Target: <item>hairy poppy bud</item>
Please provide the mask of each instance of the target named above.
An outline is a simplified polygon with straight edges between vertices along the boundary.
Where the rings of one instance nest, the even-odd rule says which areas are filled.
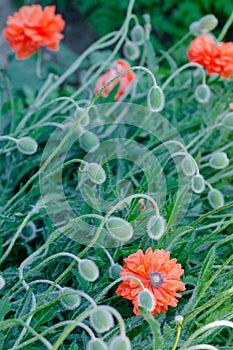
[[[195,164],[191,157],[187,157],[189,156],[185,157],[182,161],[181,166],[183,171],[186,176],[191,176],[195,174],[196,170]]]
[[[121,269],[122,271],[122,266],[119,264],[113,264],[115,265],[111,265],[109,269],[109,274],[112,279],[115,279],[119,278],[120,274]]]
[[[129,241],[132,238],[133,234],[133,228],[130,223],[129,223],[125,220],[121,218],[115,217],[110,217],[106,223],[106,225],[107,229],[111,236],[120,241],[125,242]]]
[[[78,265],[79,272],[82,277],[86,280],[90,282],[92,282],[96,280],[99,276],[99,270],[95,263],[92,261],[88,259],[81,259]]]
[[[111,342],[109,346],[109,350],[131,350],[131,345],[128,337],[124,336],[116,336]]]
[[[143,44],[145,39],[145,35],[144,30],[142,26],[138,24],[136,24],[132,29],[131,34],[131,38],[133,42],[140,46],[141,45]]]
[[[204,33],[211,31],[218,25],[218,20],[212,13],[201,18],[198,22],[199,22],[200,30]]]
[[[150,312],[154,310],[155,306],[155,302],[154,298],[152,294],[149,290],[145,289],[138,294],[138,302],[139,306],[141,306]]]
[[[216,209],[223,206],[224,204],[224,198],[222,194],[219,190],[215,189],[211,189],[208,194],[208,198],[209,202],[213,209]]]
[[[19,139],[16,144],[19,151],[24,154],[29,155],[36,153],[38,147],[37,143],[33,138],[29,137],[24,137],[20,139]]]
[[[79,140],[81,148],[82,148],[87,152],[93,152],[99,148],[99,139],[93,132],[87,131],[86,133],[81,136]]]
[[[60,298],[60,302],[66,309],[71,310],[75,309],[76,308],[80,305],[81,301],[81,298],[78,292],[71,288],[66,287],[64,288],[63,288],[61,293],[62,293],[63,296],[61,300]]]
[[[166,223],[163,217],[154,215],[149,220],[147,226],[147,230],[149,237],[155,240],[159,240],[163,235],[165,231],[166,227]]]
[[[36,236],[36,228],[35,224],[31,221],[29,221],[23,229],[21,233],[21,237],[26,241],[29,241],[35,238]]]
[[[128,40],[127,40],[125,44],[124,43],[123,52],[125,57],[130,60],[135,60],[139,57],[140,53],[140,51],[137,45],[134,43]]]
[[[205,181],[202,175],[198,174],[197,174],[193,176],[191,181],[191,185],[192,189],[195,193],[200,193],[204,191],[205,187]]]
[[[0,274],[0,290],[4,288],[5,284],[5,280]]]
[[[159,112],[164,108],[165,100],[163,90],[158,86],[155,86],[151,87],[148,93],[147,99],[148,101],[148,108],[154,112]]]
[[[99,164],[95,163],[90,163],[86,165],[85,164],[84,171],[86,171],[88,176],[91,181],[97,184],[101,184],[102,183],[106,180],[106,174],[102,167]]]
[[[209,165],[213,168],[218,169],[222,169],[228,166],[229,162],[229,160],[226,153],[224,152],[217,152],[213,153],[209,161]]]
[[[227,114],[224,118],[222,122],[225,127],[231,130],[233,130],[233,112],[231,112]]]
[[[108,310],[101,307],[101,308],[96,307],[95,311],[94,309],[90,316],[90,323],[93,328],[98,332],[101,333],[108,331],[114,326],[113,316],[112,315]]]
[[[196,100],[200,103],[207,103],[209,101],[211,94],[210,88],[205,84],[200,84],[202,85],[198,85],[195,91],[195,96]]]
[[[93,339],[92,339],[88,342],[87,346],[87,350],[108,350],[107,344],[102,340],[97,338]]]

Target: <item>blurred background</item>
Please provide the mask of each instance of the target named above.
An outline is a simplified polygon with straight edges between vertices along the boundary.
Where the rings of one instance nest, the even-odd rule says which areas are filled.
[[[116,1],[102,0],[40,0],[36,1],[28,0],[3,0],[0,5],[2,14],[5,18],[1,18],[1,28],[6,21],[6,15],[10,8],[18,8],[23,5],[29,5],[37,2],[43,6],[54,4],[57,6],[57,12],[62,13],[67,23],[64,42],[74,51],[78,53],[82,52],[85,48],[99,36],[101,36],[120,27],[124,19],[129,0],[118,0]],[[139,18],[146,13],[150,14],[153,32],[153,44],[156,49],[167,49],[187,32],[190,24],[205,15],[211,13],[215,15],[219,21],[219,26],[215,33],[218,33],[230,15],[233,9],[233,0],[218,1],[214,0],[184,0],[180,1],[174,0],[135,0],[134,11]],[[233,41],[233,31],[229,31],[225,40]]]

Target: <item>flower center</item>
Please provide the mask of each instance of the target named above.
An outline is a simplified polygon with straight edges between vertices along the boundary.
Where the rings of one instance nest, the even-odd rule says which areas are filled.
[[[163,284],[163,278],[161,273],[159,272],[154,272],[150,273],[150,282],[151,286],[156,287],[158,287]]]

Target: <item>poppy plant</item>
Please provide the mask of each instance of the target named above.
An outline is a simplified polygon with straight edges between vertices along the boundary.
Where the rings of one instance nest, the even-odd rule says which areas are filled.
[[[97,81],[94,91],[97,93],[103,88],[105,84],[106,84],[113,79],[118,75],[126,70],[130,68],[130,66],[126,61],[122,60],[116,60],[113,64]],[[121,83],[120,84],[119,88],[115,97],[115,100],[118,100],[120,98],[131,83],[135,76],[135,72],[130,71],[125,74],[111,83],[109,86],[107,86],[101,94],[101,96],[106,97],[107,97],[112,90],[117,84],[117,83]]]
[[[197,37],[191,42],[190,47],[187,53],[190,62],[194,62],[198,63],[207,69],[207,74],[211,74],[216,73],[225,78],[229,79],[233,74],[233,42],[223,43],[216,43],[214,39],[210,34],[204,34]]]
[[[145,254],[140,250],[124,259],[125,264],[120,273],[120,277],[127,276],[132,276],[137,278],[142,282],[143,286],[151,292],[154,298],[155,304],[154,308],[151,312],[152,315],[162,312],[167,311],[168,306],[176,307],[178,302],[176,298],[180,298],[182,296],[176,292],[185,290],[185,284],[179,280],[184,271],[181,267],[181,265],[176,263],[177,259],[170,259],[170,252],[165,252],[167,251],[157,249],[153,252],[151,248],[147,248]],[[126,279],[117,287],[116,294],[132,301],[134,308],[133,310],[136,315],[140,314],[138,307],[138,296],[142,289],[138,282],[132,279]]]
[[[3,35],[9,45],[16,53],[16,59],[25,59],[38,51],[41,46],[45,46],[51,50],[58,50],[58,45],[63,36],[60,32],[64,29],[65,23],[60,14],[55,14],[56,6],[46,6],[43,11],[41,5],[34,5],[30,6],[22,6],[19,11],[8,17],[7,26],[3,31]]]

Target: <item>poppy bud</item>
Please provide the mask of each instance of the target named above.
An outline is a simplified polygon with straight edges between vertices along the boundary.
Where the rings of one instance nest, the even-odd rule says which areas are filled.
[[[85,164],[84,171],[86,171],[88,176],[91,181],[97,184],[101,184],[102,183],[106,180],[106,174],[102,167],[99,164],[95,163],[90,163],[86,165]]]
[[[114,322],[112,314],[106,309],[106,310],[101,307],[101,308],[96,307],[93,311],[90,316],[90,323],[92,327],[96,330],[96,332],[102,333],[108,331],[114,326]]]
[[[71,310],[75,309],[76,308],[80,305],[81,301],[81,298],[78,292],[71,288],[65,287],[64,289],[63,287],[61,292],[63,296],[61,300],[60,298],[60,302],[66,309]]]
[[[111,342],[109,346],[109,350],[131,350],[131,345],[128,337],[124,336],[116,336]]]
[[[4,288],[5,284],[5,280],[0,274],[0,290]]]
[[[219,190],[215,189],[212,189],[208,194],[208,198],[209,202],[213,209],[216,209],[223,206],[224,204],[224,198],[222,194]]]
[[[204,33],[211,31],[218,25],[218,20],[212,13],[201,18],[198,22],[199,22],[200,30]]]
[[[88,259],[81,259],[78,265],[79,272],[82,277],[86,280],[90,282],[92,282],[96,280],[99,276],[99,270],[95,263],[92,261]]]
[[[228,166],[229,162],[229,160],[226,153],[224,152],[217,152],[213,153],[209,161],[209,165],[213,168],[218,169],[222,169]]]
[[[93,132],[87,131],[86,133],[81,136],[79,140],[81,148],[85,150],[87,152],[93,152],[99,148],[99,139]]]
[[[224,118],[222,122],[225,127],[231,130],[233,130],[233,112],[231,112],[227,114]]]
[[[184,319],[185,318],[181,315],[177,315],[176,317],[175,315],[175,321],[177,325],[181,326]]]
[[[154,310],[155,306],[155,302],[154,298],[152,294],[149,290],[145,289],[138,294],[138,302],[139,306],[141,306],[150,312]]]
[[[198,21],[194,21],[196,22],[191,23],[190,27],[189,25],[189,30],[192,35],[194,36],[198,36],[202,34],[200,27],[200,25]]]
[[[143,44],[145,39],[145,35],[144,30],[142,26],[138,24],[136,24],[132,29],[131,33],[131,37],[133,42],[140,46],[141,45]]]
[[[121,218],[115,217],[110,217],[106,223],[106,226],[108,231],[112,237],[120,241],[125,242],[129,241],[132,238],[133,234],[133,228],[130,223],[129,223],[125,220]]]
[[[122,266],[119,264],[114,264],[110,266],[109,270],[109,274],[112,279],[116,279],[119,278],[120,274],[121,269],[122,271]]]
[[[198,85],[195,91],[195,96],[196,100],[200,103],[207,103],[209,101],[211,94],[211,92],[208,86],[209,85],[203,84],[199,85]]]
[[[163,217],[155,215],[149,219],[147,226],[147,230],[149,237],[155,240],[159,240],[163,235],[165,232],[166,226],[166,222]]]
[[[87,350],[108,350],[107,344],[102,340],[97,338],[93,339],[92,339],[88,342],[87,346]]]
[[[191,186],[192,190],[196,193],[202,193],[205,188],[205,181],[202,175],[198,174],[197,174],[193,176],[191,182]]]
[[[125,44],[124,43],[123,52],[125,57],[130,60],[135,60],[139,57],[140,53],[140,51],[137,45],[134,43],[128,40],[127,40]]]
[[[30,241],[36,237],[36,228],[35,224],[31,221],[29,221],[23,229],[21,233],[21,237],[26,241]]]
[[[155,86],[151,87],[148,93],[147,99],[148,101],[148,107],[154,112],[159,112],[164,108],[165,100],[163,90],[158,86]]]
[[[191,157],[185,157],[182,161],[181,166],[183,171],[186,176],[191,176],[195,174],[196,169],[195,164]]]
[[[16,144],[19,151],[24,154],[29,155],[36,153],[38,147],[37,143],[33,138],[29,137],[24,137],[20,139],[19,139]]]

